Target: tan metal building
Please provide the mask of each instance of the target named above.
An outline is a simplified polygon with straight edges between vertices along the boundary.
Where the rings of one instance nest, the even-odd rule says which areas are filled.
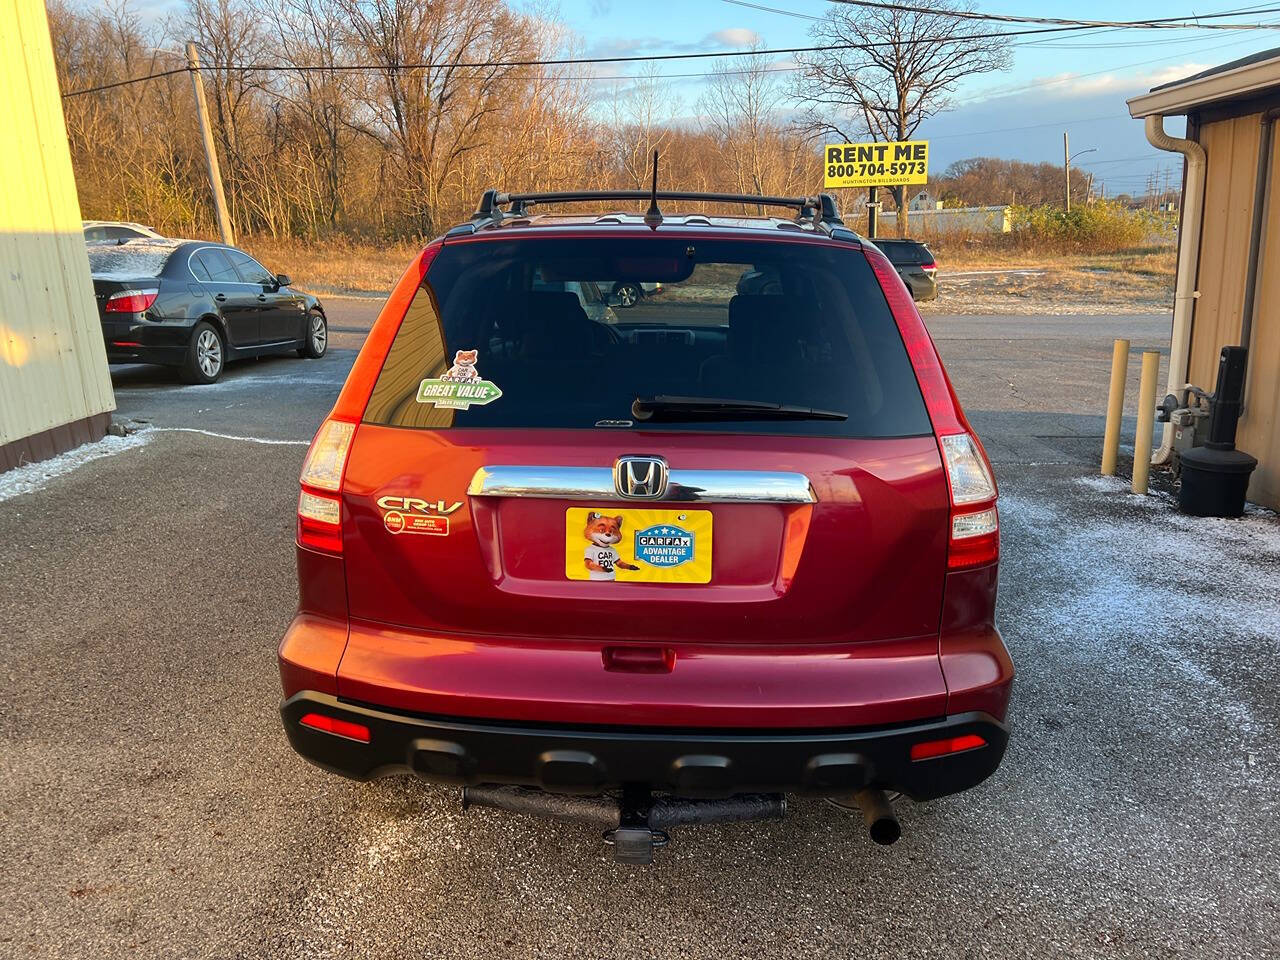
[[[1260,460],[1249,487],[1249,500],[1280,509],[1280,196],[1276,196],[1280,174],[1274,125],[1280,117],[1280,48],[1244,58],[1156,88],[1127,102],[1133,117],[1145,119],[1148,141],[1161,149],[1183,153],[1186,162],[1168,393],[1178,393],[1186,382],[1213,391],[1222,346],[1248,346],[1249,365],[1236,446]],[[1186,139],[1171,137],[1164,131],[1164,117],[1187,116]],[[1158,459],[1168,454],[1171,437],[1168,430]]]
[[[44,0],[0,0],[0,144],[0,315],[0,470],[48,457],[104,435],[115,404],[87,259]]]

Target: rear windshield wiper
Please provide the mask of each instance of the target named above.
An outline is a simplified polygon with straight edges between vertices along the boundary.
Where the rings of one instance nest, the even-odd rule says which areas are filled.
[[[696,421],[733,421],[777,419],[786,420],[824,420],[843,421],[848,418],[846,413],[799,406],[758,401],[717,398],[657,395],[653,397],[637,397],[632,404],[632,413],[636,420],[654,422]]]

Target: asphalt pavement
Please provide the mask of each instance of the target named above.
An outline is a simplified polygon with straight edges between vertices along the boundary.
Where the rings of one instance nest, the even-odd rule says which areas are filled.
[[[279,728],[275,647],[297,603],[292,542],[297,473],[306,443],[336,394],[377,305],[333,300],[334,350],[320,362],[283,358],[234,365],[215,387],[184,386],[155,368],[115,368],[119,415],[149,424],[139,443],[0,503],[0,669],[8,687],[0,718],[5,896],[0,902],[0,956],[25,957],[1145,957],[1273,957],[1280,942],[1280,736],[1280,600],[1272,586],[1280,572],[1280,519],[1257,510],[1241,521],[1192,521],[1176,515],[1166,497],[1134,498],[1094,474],[1112,336],[1154,346],[1167,336],[1167,317],[937,317],[929,320],[962,399],[995,457],[1002,491],[1003,556],[999,621],[1018,668],[1009,753],[996,776],[971,792],[922,805],[900,804],[904,838],[890,849],[873,846],[858,819],[821,801],[795,800],[785,822],[681,829],[651,868],[617,867],[589,828],[479,810],[462,813],[454,791],[405,779],[354,784],[309,766],[291,752]]]

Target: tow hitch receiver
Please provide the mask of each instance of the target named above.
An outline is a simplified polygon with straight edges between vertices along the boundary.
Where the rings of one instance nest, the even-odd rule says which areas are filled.
[[[642,785],[627,785],[619,798],[557,795],[519,786],[486,786],[464,787],[462,793],[463,808],[474,805],[575,822],[583,822],[602,828],[604,842],[612,846],[615,862],[645,865],[652,863],[654,850],[669,843],[669,828],[686,825],[782,819],[787,809],[784,794],[741,794],[722,799],[699,800],[663,796],[655,799],[649,788]]]

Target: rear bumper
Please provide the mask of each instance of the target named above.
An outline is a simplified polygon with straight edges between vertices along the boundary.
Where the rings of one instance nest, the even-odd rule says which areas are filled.
[[[938,285],[935,277],[920,271],[902,275],[913,298],[917,302],[932,301],[938,297]]]
[[[988,714],[972,712],[921,723],[882,728],[827,731],[735,731],[607,727],[553,727],[466,719],[421,717],[344,701],[328,694],[302,690],[283,703],[281,711],[287,735],[296,752],[324,769],[359,780],[408,773],[436,782],[464,785],[487,783],[527,785],[559,793],[595,793],[633,782],[685,796],[715,797],[747,792],[779,792],[840,796],[869,785],[902,792],[919,801],[963,791],[985,780],[999,765],[1007,745],[1008,727]],[[987,745],[959,753],[915,761],[909,757],[913,743],[977,733]],[[370,731],[367,743],[303,726],[300,719],[311,713],[362,725]]]
[[[191,328],[185,325],[141,321],[131,315],[120,315],[119,319],[102,319],[102,326],[108,362],[113,363],[133,363],[180,364],[186,355]]]

